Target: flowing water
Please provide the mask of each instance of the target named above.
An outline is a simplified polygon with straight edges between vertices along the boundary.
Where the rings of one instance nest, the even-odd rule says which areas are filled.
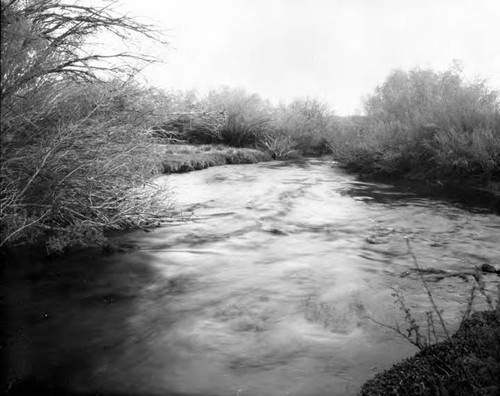
[[[494,213],[435,196],[422,195],[409,188],[361,182],[323,159],[296,163],[273,162],[250,165],[216,167],[197,172],[162,177],[159,182],[168,184],[176,193],[177,206],[192,220],[149,232],[128,232],[114,238],[137,248],[126,253],[74,257],[73,262],[41,263],[38,275],[20,275],[25,284],[6,293],[11,312],[8,320],[10,340],[5,350],[12,380],[30,378],[81,393],[179,395],[356,395],[362,383],[399,360],[413,354],[417,349],[387,328],[377,324],[371,319],[391,325],[404,317],[394,304],[393,289],[398,288],[414,312],[422,314],[431,307],[409,251],[406,236],[422,268],[431,270],[426,277],[451,332],[457,328],[473,278],[452,276],[435,279],[435,271],[470,272],[475,265],[487,263],[498,266],[500,253],[500,220]],[[484,275],[490,290],[499,279],[494,275]]]

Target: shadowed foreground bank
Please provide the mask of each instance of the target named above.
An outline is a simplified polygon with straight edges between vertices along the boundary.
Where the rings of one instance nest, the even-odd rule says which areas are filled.
[[[477,312],[464,322],[458,331],[451,337],[451,341],[445,341],[425,348],[414,356],[396,364],[382,373],[376,375],[374,379],[368,381],[364,384],[360,393],[361,396],[389,395],[499,395],[500,388],[500,309],[493,311],[487,311]]]

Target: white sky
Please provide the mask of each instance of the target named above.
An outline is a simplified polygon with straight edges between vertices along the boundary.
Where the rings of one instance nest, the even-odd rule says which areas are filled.
[[[447,69],[455,59],[461,61],[468,76],[478,75],[489,80],[491,87],[500,88],[500,0],[121,0],[123,10],[133,15],[147,17],[167,32],[172,47],[169,51],[154,50],[166,63],[147,68],[144,75],[150,84],[168,89],[197,89],[200,93],[224,85],[245,88],[275,102],[288,102],[294,98],[307,96],[316,97],[326,102],[340,115],[354,114],[362,108],[362,98],[373,91],[395,68],[429,67],[439,70]]]

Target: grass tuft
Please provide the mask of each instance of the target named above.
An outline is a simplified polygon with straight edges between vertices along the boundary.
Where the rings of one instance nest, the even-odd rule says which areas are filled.
[[[245,148],[236,148],[219,145],[215,146],[211,145],[194,146],[188,145],[167,145],[164,151],[162,163],[163,173],[179,173],[204,169],[209,167],[230,164],[250,164],[260,162],[268,161],[272,159],[269,154],[255,149]]]

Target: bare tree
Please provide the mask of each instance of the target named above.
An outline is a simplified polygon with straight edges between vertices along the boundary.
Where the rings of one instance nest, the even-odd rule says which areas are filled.
[[[137,60],[148,63],[158,61],[153,56],[126,52],[114,53],[90,53],[85,45],[91,37],[104,32],[109,32],[125,40],[129,39],[131,35],[139,35],[165,44],[160,33],[151,25],[140,23],[128,16],[119,15],[115,10],[116,1],[105,1],[105,7],[82,5],[82,1],[54,0],[1,0],[1,52],[1,91],[2,103],[13,95],[21,95],[36,86],[65,77],[89,79],[95,79],[99,71],[129,73],[135,71],[130,62],[111,67],[104,62],[112,59]]]

